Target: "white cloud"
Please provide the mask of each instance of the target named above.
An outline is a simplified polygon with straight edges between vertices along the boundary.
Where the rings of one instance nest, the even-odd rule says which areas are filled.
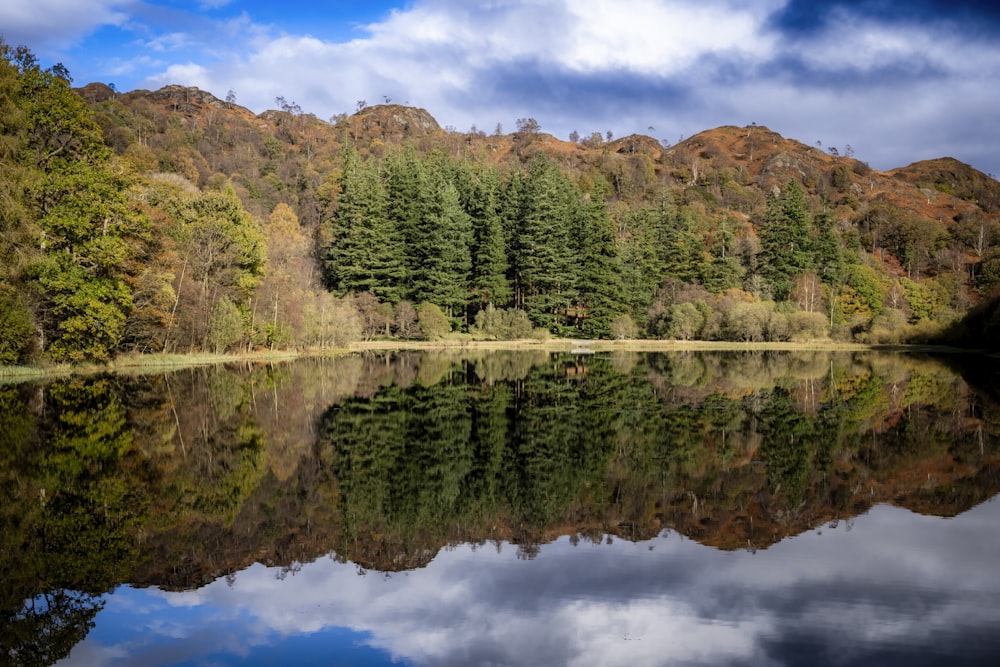
[[[216,76],[204,66],[192,63],[170,65],[163,73],[149,79],[152,87],[156,88],[172,84],[181,83],[188,86],[198,87],[212,92]]]
[[[757,122],[803,142],[854,146],[858,157],[881,169],[949,154],[987,171],[1000,171],[994,149],[1000,131],[990,119],[1000,85],[1000,42],[968,39],[948,24],[888,23],[845,10],[830,10],[829,29],[782,34],[768,21],[787,0],[639,0],[625,4],[608,0],[417,0],[356,31],[356,38],[339,42],[259,23],[248,12],[215,19],[205,15],[180,15],[162,6],[136,5],[135,15],[126,21],[127,2],[107,0],[87,3],[47,0],[30,3],[19,0],[0,7],[0,25],[19,25],[70,41],[111,23],[143,36],[144,47],[132,57],[106,56],[99,78],[124,78],[124,87],[152,88],[171,83],[195,85],[220,96],[233,88],[241,104],[261,113],[280,95],[323,118],[354,110],[357,101],[380,102],[385,98],[425,108],[444,126],[492,128],[499,120],[509,131],[518,117],[535,116],[544,130],[566,139],[570,131],[613,131],[617,137],[655,127],[654,136],[671,140],[720,125]],[[141,58],[158,60],[155,70],[143,64]]]
[[[442,551],[427,567],[386,577],[374,572],[360,577],[354,565],[321,558],[280,581],[275,570],[256,565],[238,574],[232,586],[221,580],[193,592],[120,591],[108,599],[110,609],[122,603],[124,613],[149,620],[137,635],[158,651],[182,651],[191,659],[222,645],[267,646],[285,637],[309,635],[334,627],[353,629],[361,640],[397,659],[439,665],[479,663],[575,665],[692,664],[774,664],[767,647],[803,639],[817,642],[815,649],[844,648],[838,637],[851,637],[851,648],[875,652],[891,646],[946,648],[966,636],[977,637],[1000,622],[994,556],[1000,544],[996,528],[1000,504],[987,503],[954,520],[913,515],[904,510],[882,506],[844,526],[809,532],[756,553],[718,551],[673,535],[638,544],[616,540],[613,545],[571,545],[566,538],[544,546],[535,561],[518,561],[513,545],[505,545],[502,553],[464,546]],[[74,654],[69,666],[101,653],[90,638]],[[137,609],[131,595],[155,600],[148,615]],[[184,608],[189,618],[170,611],[169,606]]]
[[[580,2],[571,5],[576,25],[571,27],[572,48],[564,53],[552,53],[554,59],[574,69],[585,71],[622,69],[645,74],[662,76],[682,72],[708,53],[729,52],[760,57],[773,51],[772,38],[761,34],[759,28],[764,13],[744,11],[716,3],[666,3],[647,0],[638,3]]]
[[[46,48],[60,49],[65,48],[85,37],[101,26],[108,25],[123,25],[128,19],[127,9],[135,3],[127,0],[6,0],[0,6],[0,32],[6,42],[14,44],[26,44],[34,50]]]

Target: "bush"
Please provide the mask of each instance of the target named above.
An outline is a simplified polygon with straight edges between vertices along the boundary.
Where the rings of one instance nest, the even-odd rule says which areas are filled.
[[[633,339],[637,337],[638,333],[638,327],[629,315],[624,314],[615,318],[611,324],[611,333],[613,338],[621,340],[626,339]]]
[[[230,346],[240,341],[243,336],[244,331],[242,318],[236,306],[228,298],[222,297],[214,306],[210,316],[207,334],[207,346],[216,353],[222,353]]]
[[[22,297],[10,285],[0,284],[0,364],[11,365],[24,361],[28,354],[32,341],[34,330],[30,310]]]
[[[439,340],[446,336],[451,330],[451,326],[448,319],[437,305],[427,302],[419,304],[417,310],[419,326],[426,340]]]
[[[688,302],[674,304],[668,307],[666,315],[669,322],[666,327],[666,336],[682,340],[690,340],[698,336],[705,321],[705,317],[695,304]]]
[[[829,334],[828,319],[823,313],[798,311],[788,315],[788,328],[791,341],[801,342],[827,338]]]
[[[514,340],[528,338],[532,333],[532,325],[526,312],[518,309],[497,309],[491,304],[484,309],[478,312],[471,332],[475,338],[485,340]]]
[[[542,327],[532,329],[530,336],[530,338],[539,342],[544,342],[548,341],[551,337],[551,333],[549,330]]]

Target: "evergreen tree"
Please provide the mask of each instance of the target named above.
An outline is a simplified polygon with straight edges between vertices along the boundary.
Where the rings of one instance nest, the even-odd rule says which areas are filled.
[[[585,313],[581,328],[588,337],[605,338],[611,336],[611,323],[624,312],[622,279],[618,270],[619,264],[613,226],[602,196],[598,193],[593,193],[587,203],[577,250],[581,266],[579,290],[579,301]]]
[[[713,230],[711,246],[709,250],[710,259],[701,265],[699,273],[699,281],[709,292],[719,293],[731,288],[739,288],[745,271],[734,252],[735,236],[731,230],[731,220],[724,220]]]
[[[817,235],[815,248],[816,266],[820,279],[828,285],[838,285],[842,280],[845,268],[844,250],[832,216],[828,209],[823,209],[815,218],[815,223],[817,230]]]
[[[578,262],[573,252],[573,228],[580,223],[582,213],[575,187],[552,165],[545,158],[538,158],[531,163],[527,179],[523,215],[518,228],[516,255],[517,282],[524,309],[535,324],[552,330],[562,322],[562,314],[577,301]]]
[[[617,234],[619,270],[623,287],[623,302],[628,311],[639,321],[645,320],[647,310],[654,299],[663,277],[662,264],[655,239],[655,226],[653,220],[653,212],[648,206],[636,209],[626,210],[618,214],[617,223]]]
[[[654,240],[663,277],[672,276],[684,282],[691,282],[697,279],[699,268],[703,260],[703,244],[695,232],[693,214],[679,205],[676,194],[664,191],[660,193],[653,210]]]
[[[510,302],[512,292],[506,276],[508,264],[504,231],[499,202],[499,179],[495,170],[489,169],[481,172],[471,183],[465,201],[465,209],[471,217],[472,229],[472,244],[470,250],[472,265],[472,291],[476,298],[480,310],[490,303],[499,308],[505,306]]]
[[[408,248],[408,256],[413,259],[409,297],[417,302],[430,302],[440,306],[450,318],[455,318],[462,314],[469,297],[468,283],[471,266],[470,248],[472,233],[471,220],[461,207],[455,186],[450,183],[440,183],[436,196],[426,216],[418,221],[417,236],[413,245]]]
[[[391,153],[386,158],[383,179],[386,195],[386,215],[393,226],[404,249],[401,280],[403,287],[403,297],[415,302],[423,300],[415,295],[427,289],[426,276],[415,281],[415,274],[420,270],[425,257],[414,251],[426,240],[422,237],[427,231],[437,196],[438,181],[432,181],[428,169],[412,144],[407,144],[402,150]]]
[[[328,284],[339,293],[371,292],[382,300],[396,303],[403,297],[403,279],[405,271],[401,241],[397,229],[389,217],[386,191],[373,163],[363,163],[351,147],[346,152],[342,187],[337,210],[331,225],[331,242],[326,252],[325,264]]]
[[[793,276],[814,267],[812,240],[810,234],[810,217],[809,206],[804,193],[798,182],[791,180],[781,196],[769,195],[765,217],[760,229],[760,239],[762,247],[762,275],[772,284],[776,300],[787,300],[792,288]]]

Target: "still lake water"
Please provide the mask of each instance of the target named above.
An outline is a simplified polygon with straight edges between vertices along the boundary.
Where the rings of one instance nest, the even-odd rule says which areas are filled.
[[[18,665],[996,665],[1000,659],[1000,374],[988,360],[861,353],[613,353],[579,356],[538,352],[381,354],[263,366],[230,365],[143,376],[106,376],[0,386],[0,661]]]

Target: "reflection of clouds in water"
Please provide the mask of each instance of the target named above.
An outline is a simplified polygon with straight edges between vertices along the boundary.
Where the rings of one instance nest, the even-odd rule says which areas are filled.
[[[980,642],[986,652],[1000,648],[992,629],[1000,626],[1000,578],[996,577],[995,554],[1000,553],[1000,503],[988,503],[956,519],[923,518],[897,508],[879,507],[857,519],[851,532],[842,527],[804,534],[757,553],[716,551],[672,534],[649,543],[572,546],[566,538],[545,546],[535,561],[518,561],[513,547],[507,544],[499,556],[492,550],[461,547],[441,552],[428,567],[406,573],[358,575],[355,566],[322,558],[283,580],[259,564],[239,573],[232,588],[223,579],[192,593],[154,593],[159,598],[148,618],[148,632],[183,638],[191,657],[195,646],[247,651],[288,636],[317,633],[336,626],[364,633],[364,641],[396,658],[437,665],[460,664],[783,664],[793,659],[795,649],[817,655],[816,664],[866,659],[925,648]],[[108,655],[101,660],[89,639],[68,664],[140,664]],[[107,601],[115,606],[120,593]]]

